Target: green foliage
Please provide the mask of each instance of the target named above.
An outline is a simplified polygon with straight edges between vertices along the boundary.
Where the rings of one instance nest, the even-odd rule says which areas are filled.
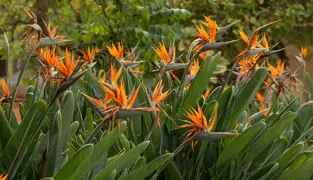
[[[37,36],[37,32],[45,32],[35,21],[30,32],[37,31],[34,35],[40,41],[27,43],[23,48],[29,49],[14,89],[7,93],[3,82],[1,86],[5,93],[1,97],[0,118],[0,172],[10,179],[68,179],[72,180],[85,179],[120,179],[124,180],[141,179],[235,179],[312,179],[313,170],[312,131],[313,102],[304,102],[305,97],[301,93],[298,98],[290,91],[295,81],[295,73],[285,69],[276,76],[272,68],[268,67],[268,56],[277,51],[265,46],[265,38],[250,44],[242,51],[236,51],[239,46],[233,35],[238,35],[232,28],[240,19],[257,26],[267,23],[273,18],[281,17],[280,6],[274,1],[256,1],[249,4],[232,1],[144,1],[94,0],[78,1],[56,0],[48,3],[48,7],[53,7],[46,13],[53,23],[58,18],[61,23],[59,29],[71,40],[53,37]],[[303,22],[302,17],[311,18],[310,4],[293,3],[285,6],[286,17],[296,18],[282,24],[275,22],[263,26],[250,34],[261,35],[267,30],[278,34],[274,39],[285,33],[278,33],[287,29],[296,22]],[[205,4],[212,9],[212,17],[219,19],[226,16],[226,10],[222,11],[220,7],[230,10],[230,16],[223,25],[215,28],[217,37],[210,41],[200,37],[196,38],[189,25],[197,22],[193,19],[208,13]],[[27,79],[25,72],[34,58],[40,59],[40,70],[35,81],[30,80],[33,85],[28,87],[22,100],[17,97],[17,93],[23,79]],[[226,52],[226,56],[241,52],[225,79],[223,73],[227,71],[222,54],[223,46],[227,46],[232,52]],[[42,51],[46,48],[56,49],[57,61],[51,64],[43,63]],[[89,62],[79,49],[83,49],[87,44],[102,48],[99,53],[94,53]],[[115,59],[109,57],[106,48],[110,42],[122,42],[126,49],[121,52],[109,52]],[[241,62],[251,63],[251,59],[258,57],[257,61],[248,70],[243,72]],[[64,56],[63,45],[70,44],[73,54]],[[312,99],[313,80],[306,74],[310,89],[309,98]],[[167,48],[159,50],[155,45],[162,40]],[[20,120],[13,108],[15,102],[20,102],[18,109]],[[39,1],[21,1],[36,7]],[[277,7],[273,17],[264,16]],[[300,58],[303,64],[299,69],[305,68],[303,53]],[[21,6],[14,7],[10,4],[13,10],[22,10]],[[213,34],[214,28],[210,27],[206,33]],[[130,54],[123,54],[136,44]],[[80,61],[69,61],[70,57],[74,59],[80,56]],[[262,92],[264,96],[255,98],[258,92]],[[238,79],[229,82],[236,74]],[[64,75],[64,69],[71,75]],[[49,16],[54,12],[57,16]],[[207,56],[201,60],[201,55]]]
[[[218,54],[213,57],[209,56],[202,62],[201,67],[198,72],[196,76],[192,82],[184,100],[181,107],[182,110],[187,110],[189,106],[190,107],[194,107],[197,103],[198,98],[202,95],[203,91],[208,87],[208,84],[213,73],[217,65],[220,60],[220,54]]]

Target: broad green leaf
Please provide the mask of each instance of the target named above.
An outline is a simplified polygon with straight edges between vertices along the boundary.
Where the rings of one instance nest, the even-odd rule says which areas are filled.
[[[230,124],[228,128],[228,129],[232,129],[233,127],[236,123],[238,119],[243,112],[254,99],[257,92],[265,79],[267,75],[267,69],[261,67],[254,73],[248,82],[238,94],[236,97],[233,112],[231,118]]]
[[[136,170],[131,172],[127,175],[120,179],[123,180],[134,180],[143,179],[148,176],[152,173],[162,165],[166,162],[172,158],[173,154],[172,153],[168,153],[163,155],[162,155],[156,158],[146,165],[145,165],[140,168]]]
[[[141,153],[144,152],[149,145],[151,143],[148,141],[144,141],[144,142],[140,144],[134,148],[123,154],[118,157],[101,171],[94,179],[95,180],[101,180],[106,179],[113,170],[117,171],[115,172],[117,173],[121,172],[126,166],[136,160]]]
[[[301,105],[297,111],[297,112],[299,115],[295,121],[295,123],[299,128],[299,134],[303,132],[301,131],[306,131],[311,125],[312,127],[312,119],[311,119],[313,115],[313,101],[309,101]]]
[[[293,146],[288,149],[278,158],[276,162],[279,164],[279,168],[280,170],[285,169],[292,160],[301,152],[302,152],[303,148],[304,148],[304,144],[303,143],[299,143],[299,144]]]
[[[255,173],[246,179],[251,180],[261,179],[263,176],[263,179],[267,177],[267,176],[272,174],[278,169],[278,165],[280,164],[276,163],[272,163],[260,169]]]
[[[307,173],[311,173],[312,175],[312,171],[310,172],[308,172],[306,171],[313,167],[313,157],[310,158],[304,162],[300,162],[302,163],[297,166],[298,167],[291,167],[288,169],[287,170],[280,179],[281,180],[286,180],[303,179],[299,177],[301,177]],[[310,179],[310,176],[304,179]]]
[[[93,118],[92,114],[92,110],[91,108],[87,108],[86,115],[84,122],[85,131],[89,132],[87,134],[89,135],[94,129]]]
[[[219,103],[219,107],[217,115],[216,126],[216,131],[220,131],[222,128],[224,124],[224,120],[228,109],[229,104],[234,96],[234,92],[235,90],[234,86],[230,86],[224,91],[218,101]]]
[[[247,129],[241,134],[236,137],[229,145],[225,147],[223,151],[219,157],[217,163],[217,165],[221,165],[226,163],[233,159],[242,151],[246,149],[248,144],[249,144],[261,133],[264,128],[265,130],[266,125],[264,122],[260,122],[252,126]]]
[[[70,126],[73,121],[74,109],[74,96],[72,92],[70,91],[68,91],[65,96],[64,100],[64,104],[61,109],[62,109],[61,113],[62,115],[62,119],[61,126],[62,130],[61,135],[61,145],[64,149],[66,143],[69,139],[70,138],[69,136]]]
[[[265,175],[260,178],[260,180],[265,180],[269,178],[270,178],[270,177],[278,168],[279,164],[277,162]]]
[[[37,166],[41,163],[44,153],[47,149],[49,138],[49,134],[40,136],[38,141],[39,141],[36,145],[36,146],[29,161],[28,162],[29,165],[27,169],[26,170],[25,174],[29,174],[26,172],[31,172]]]
[[[61,180],[65,179],[72,180],[77,180],[76,178],[76,174],[80,172],[78,172],[80,166],[84,165],[88,161],[90,161],[90,158],[93,153],[94,147],[94,145],[92,144],[87,144],[80,148],[74,155],[53,177],[56,180]]]
[[[115,180],[116,174],[116,170],[113,170],[107,178],[107,180]]]
[[[10,127],[13,127],[11,128],[16,129],[18,126],[19,125],[16,118],[15,114],[13,112],[11,122],[9,122]],[[9,115],[10,104],[8,103],[3,103],[3,106],[2,107],[6,115],[7,118]]]
[[[54,120],[52,122],[51,127],[49,133],[49,141],[47,151],[46,174],[46,176],[51,177],[53,176],[55,169],[57,156],[61,156],[61,154],[57,154],[58,152],[58,147],[60,138],[61,139],[59,130],[60,132],[61,128],[60,130],[61,117],[61,113],[62,112],[58,111],[55,116]]]
[[[126,138],[124,134],[121,134],[119,138],[119,140],[123,148],[127,149],[126,150],[127,152],[130,148],[131,143],[130,145],[130,143]]]
[[[133,171],[137,169],[146,164],[146,158],[144,157],[140,157],[134,164],[131,170]]]
[[[73,179],[78,179],[82,178],[87,171],[92,169],[106,152],[107,152],[112,145],[116,143],[119,137],[125,130],[127,126],[127,124],[124,120],[123,122],[121,122],[119,126],[116,127],[111,131],[104,135],[104,137],[96,144],[95,145],[94,150],[91,156],[84,166],[80,166],[78,170],[73,177]]]
[[[280,119],[270,127],[269,126],[258,140],[252,145],[247,154],[247,158],[248,160],[252,160],[255,157],[260,153],[272,143],[274,142],[274,141],[284,130],[297,116],[297,115],[298,114],[293,112],[285,116]]]
[[[3,150],[5,147],[7,143],[11,137],[12,135],[12,131],[10,125],[9,127],[8,119],[6,117],[5,113],[0,105],[0,125],[1,129],[0,134],[0,152],[3,152]]]
[[[44,101],[39,101],[32,105],[27,114],[11,137],[5,148],[1,157],[1,168],[6,174],[12,165],[12,171],[11,171],[9,179],[12,179],[17,171],[22,161],[27,161],[29,157],[24,157],[27,152],[27,148],[35,148],[28,146],[36,135],[39,134],[38,127],[42,123],[39,121],[43,116],[46,109],[46,105]]]
[[[94,76],[91,72],[92,71],[88,71],[85,75],[85,78],[88,84],[98,93],[104,97],[105,93],[106,94],[101,85],[98,79],[95,77]],[[81,90],[83,91],[82,88]]]
[[[76,121],[74,122],[70,125],[69,132],[69,138],[73,137],[78,129],[79,127],[79,123],[80,122]]]
[[[19,104],[19,110],[21,117],[22,120],[25,116],[27,112],[25,109],[23,104]]]
[[[174,161],[170,161],[166,167],[164,171],[166,172],[164,172],[167,178],[174,180],[183,180],[183,176],[179,169],[179,168]]]
[[[182,110],[186,110],[191,107],[193,107],[196,105],[198,98],[202,95],[204,91],[207,87],[211,77],[215,69],[220,60],[221,54],[222,53],[218,53],[218,54],[212,57],[213,56],[208,56],[201,64],[201,66],[196,76],[192,82],[185,98],[183,103],[181,107],[181,112],[183,112]]]
[[[266,160],[269,162],[277,161],[275,160],[287,149],[288,143],[288,139],[284,137],[277,139],[273,144],[269,152],[268,156]]]
[[[70,137],[69,136],[70,130],[70,126],[73,121],[74,109],[74,97],[73,92],[69,91],[68,91],[65,96],[63,102],[64,100],[64,103],[61,109],[60,128],[59,132],[60,134],[58,142],[56,161],[56,170],[58,170],[63,160],[62,156],[61,155],[65,149],[66,148],[66,144]]]
[[[310,151],[305,151],[295,157],[291,164],[289,165],[289,169],[295,169],[299,167],[300,165],[308,160],[313,157],[313,152],[312,150]]]

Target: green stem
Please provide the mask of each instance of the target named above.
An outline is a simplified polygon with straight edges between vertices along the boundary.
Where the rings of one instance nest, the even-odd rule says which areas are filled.
[[[18,88],[20,84],[26,68],[29,62],[31,57],[32,57],[33,53],[37,46],[38,45],[34,45],[31,50],[29,50],[26,60],[24,63],[24,64],[18,77],[18,78],[15,89],[13,92],[11,100],[11,102],[10,106],[8,120],[10,125],[12,118],[12,113],[14,104],[18,90]]]
[[[303,63],[291,74],[296,75],[299,70],[303,67],[304,67],[304,64]],[[305,72],[305,69],[304,70]]]
[[[230,71],[227,76],[226,80],[223,84],[221,89],[217,98],[219,100],[220,97],[223,91],[223,90],[227,84],[232,74],[234,69],[236,68],[237,62],[237,60],[233,65],[231,69],[230,70]]]
[[[9,56],[9,52],[10,48],[9,47],[9,43],[5,33],[4,34],[4,39],[7,52],[6,52],[5,67],[5,80],[7,84],[8,82],[8,70]]]
[[[43,97],[44,100],[44,91],[46,88],[47,80],[44,80],[44,81],[41,88],[42,88],[40,92],[39,96],[37,100],[40,100],[40,97]]]
[[[181,101],[183,94],[183,88],[185,87],[186,83],[185,79],[188,73],[188,69],[189,69],[194,60],[196,55],[192,56],[191,59],[190,59],[191,49],[190,51],[189,49],[187,57],[191,60],[189,62],[184,71],[181,81],[181,83],[178,90],[178,96],[175,100],[174,104],[175,104],[173,111],[173,114],[177,114],[177,109],[181,109],[180,108],[182,104],[182,103],[179,105],[177,105],[177,102],[181,102]]]

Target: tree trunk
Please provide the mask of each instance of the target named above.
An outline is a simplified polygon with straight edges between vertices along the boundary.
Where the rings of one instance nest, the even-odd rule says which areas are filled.
[[[2,79],[5,75],[5,58],[3,61],[1,58],[0,63],[0,76]]]

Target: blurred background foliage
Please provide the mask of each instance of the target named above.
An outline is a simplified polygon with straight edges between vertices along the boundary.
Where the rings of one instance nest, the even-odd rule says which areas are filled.
[[[227,17],[225,24],[240,20],[225,37],[230,38],[225,40],[239,39],[238,27],[247,33],[247,35],[251,35],[253,29],[261,25],[277,20],[281,19],[282,21],[269,30],[268,34],[270,42],[281,42],[278,49],[290,44],[300,47],[309,45],[313,43],[313,0],[244,0],[240,1],[236,0],[128,0],[0,0],[0,9],[1,13],[0,24],[0,32],[1,36],[0,49],[0,59],[4,59],[5,55],[3,43],[3,33],[5,32],[8,37],[11,49],[10,54],[10,62],[14,64],[9,71],[17,72],[20,59],[25,52],[21,47],[21,41],[17,41],[21,38],[21,32],[29,21],[29,19],[24,11],[24,8],[32,10],[37,16],[39,25],[43,25],[42,19],[54,26],[58,24],[58,33],[64,35],[69,39],[72,39],[71,48],[78,50],[86,46],[95,45],[102,50],[103,60],[100,64],[105,62],[108,57],[106,46],[112,42],[123,42],[125,50],[137,45],[139,38],[138,51],[141,59],[152,60],[155,55],[153,48],[159,41],[163,41],[168,45],[174,39],[179,51],[184,51],[195,37],[195,24],[200,23],[198,19],[203,19],[203,15],[208,16],[219,24]],[[244,43],[239,42],[226,47],[222,50],[225,58],[231,60],[244,47]],[[284,51],[277,55],[283,59],[288,60]]]

